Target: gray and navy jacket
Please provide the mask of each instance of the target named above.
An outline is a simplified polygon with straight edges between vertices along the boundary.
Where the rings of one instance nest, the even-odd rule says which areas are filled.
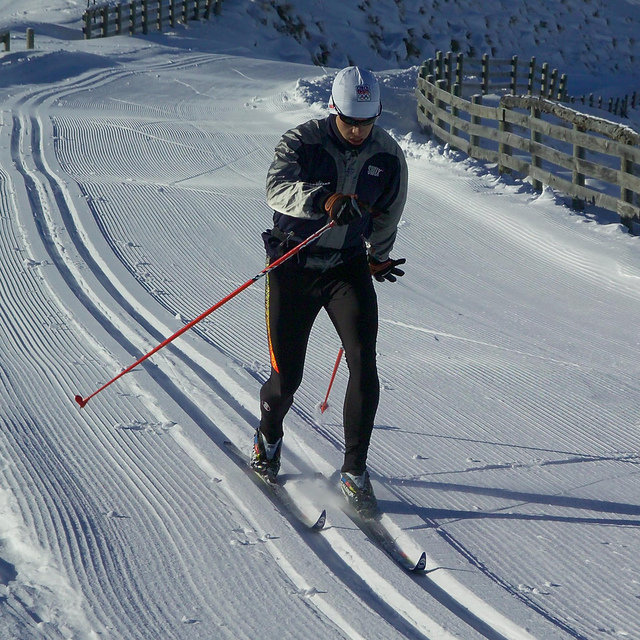
[[[326,118],[308,121],[285,132],[275,150],[275,156],[267,175],[267,204],[274,209],[274,230],[263,235],[268,252],[276,246],[276,242],[291,234],[295,243],[307,238],[327,223],[328,217],[322,206],[328,195],[335,193],[357,194],[364,216],[348,225],[333,227],[299,255],[307,268],[325,269],[336,266],[368,251],[370,257],[381,262],[387,259],[395,241],[398,225],[406,200],[408,178],[406,161],[402,150],[386,131],[375,125],[366,141],[357,147],[347,143],[338,133],[333,114]]]

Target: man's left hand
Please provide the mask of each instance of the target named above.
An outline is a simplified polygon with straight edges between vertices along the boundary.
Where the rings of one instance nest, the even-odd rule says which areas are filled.
[[[403,276],[405,272],[397,267],[405,263],[406,259],[402,258],[397,260],[387,259],[386,261],[380,262],[370,257],[369,260],[369,266],[371,274],[377,281],[382,282],[385,280],[392,282],[396,282],[397,278]]]

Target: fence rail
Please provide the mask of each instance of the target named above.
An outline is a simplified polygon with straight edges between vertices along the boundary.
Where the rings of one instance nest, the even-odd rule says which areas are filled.
[[[530,177],[534,188],[541,190],[544,183],[571,196],[575,207],[580,208],[587,202],[618,213],[623,223],[635,234],[640,234],[640,134],[627,127],[581,113],[539,95],[493,97],[494,104],[482,104],[492,101],[488,95],[476,94],[467,99],[462,96],[462,87],[456,82],[449,88],[448,79],[437,79],[431,72],[433,65],[424,63],[420,69],[416,92],[418,103],[418,119],[420,124],[441,140],[473,157],[497,163],[501,171],[515,171]]]
[[[132,35],[138,32],[146,34],[152,29],[161,31],[167,26],[174,27],[178,22],[186,24],[190,21],[202,19],[208,20],[213,10],[216,15],[220,12],[221,0],[132,0],[129,2],[99,5],[86,10],[83,15],[83,32],[86,39],[119,35]]]

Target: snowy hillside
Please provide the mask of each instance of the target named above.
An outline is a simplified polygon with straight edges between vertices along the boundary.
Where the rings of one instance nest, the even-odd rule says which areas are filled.
[[[526,182],[497,175],[494,168],[441,148],[422,134],[415,119],[415,61],[391,56],[408,21],[432,17],[444,39],[463,32],[445,26],[444,6],[472,33],[465,47],[488,34],[503,55],[530,41],[493,18],[500,4],[487,2],[487,32],[476,28],[472,4],[441,1],[437,12],[421,14],[410,2],[363,2],[364,11],[317,0],[291,0],[289,16],[303,16],[311,37],[298,44],[274,30],[276,10],[271,3],[226,1],[222,17],[165,34],[86,41],[76,37],[84,1],[0,0],[0,23],[15,30],[12,51],[0,59],[0,639],[349,639],[523,640],[639,638],[640,434],[638,332],[634,320],[640,313],[640,241],[600,211],[572,212],[557,193],[535,193]],[[407,257],[405,278],[378,286],[381,325],[378,354],[383,389],[369,462],[373,481],[385,513],[383,522],[409,557],[427,552],[427,573],[413,576],[397,565],[344,514],[325,484],[307,479],[315,471],[333,481],[342,456],[341,404],[347,372],[340,368],[325,416],[317,415],[340,343],[329,321],[322,316],[312,335],[304,381],[286,425],[282,483],[310,517],[327,508],[328,526],[314,534],[272,503],[227,453],[225,439],[247,452],[258,417],[258,389],[268,373],[262,284],[253,285],[181,338],[79,409],[73,395],[87,395],[264,267],[260,233],[272,220],[264,199],[265,174],[280,134],[293,124],[325,114],[330,82],[351,51],[358,51],[381,80],[385,112],[379,121],[404,147],[410,168],[410,194],[393,255]],[[563,36],[541,40],[535,53],[542,61],[560,54],[572,78],[612,59],[606,42],[581,58],[588,43],[601,41],[603,24],[595,20],[568,23]],[[635,56],[631,22],[637,4],[552,2],[555,21],[595,8],[618,30],[631,23],[616,45]],[[531,35],[546,4],[509,3],[513,16],[531,16],[523,30]],[[322,39],[345,47],[323,69],[309,60]],[[385,28],[378,55],[370,47],[369,11]],[[37,24],[36,51],[25,52],[22,29]],[[629,76],[620,72],[602,83],[627,91]]]
[[[493,57],[509,58],[515,54],[526,60],[533,56],[564,73],[571,72],[569,92],[576,95],[592,92],[607,97],[617,97],[622,83],[622,96],[640,90],[640,3],[636,0],[485,0],[366,0],[348,3],[337,0],[223,0],[221,16],[211,18],[213,32],[203,37],[219,42],[224,38],[251,55],[339,68],[351,64],[360,64],[376,70],[411,67],[434,55],[436,50],[459,52],[472,57],[479,57],[486,53]],[[80,18],[84,9],[95,3],[82,0],[50,0],[45,3],[35,2],[17,3],[12,0],[0,0],[0,26],[21,30],[34,25],[38,32],[70,39],[81,27]]]
[[[638,77],[640,5],[626,0],[522,0],[516,3],[505,0],[486,0],[480,3],[474,0],[366,0],[350,3],[321,0],[294,0],[267,2],[223,2],[222,20],[246,20],[245,13],[250,16],[257,49],[283,34],[289,35],[289,56],[298,55],[298,50],[306,49],[314,62],[334,67],[340,67],[361,60],[364,51],[376,52],[363,55],[375,59],[377,69],[404,67],[417,64],[438,50],[459,52],[474,57],[487,53],[493,57],[509,57],[516,55],[527,58],[545,53],[547,62],[563,71],[584,67],[599,88],[611,73],[628,73]]]

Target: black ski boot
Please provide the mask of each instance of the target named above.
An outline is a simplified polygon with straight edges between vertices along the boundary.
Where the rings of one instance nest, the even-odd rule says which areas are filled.
[[[376,498],[373,491],[368,472],[366,471],[360,475],[355,475],[352,473],[341,473],[340,484],[342,492],[350,506],[363,518],[368,519],[374,519],[379,515],[379,511]]]
[[[274,444],[268,444],[263,434],[258,429],[255,433],[254,438],[254,444],[251,455],[250,462],[251,467],[271,482],[275,482],[278,473],[280,469],[280,465],[282,442],[282,437]]]

